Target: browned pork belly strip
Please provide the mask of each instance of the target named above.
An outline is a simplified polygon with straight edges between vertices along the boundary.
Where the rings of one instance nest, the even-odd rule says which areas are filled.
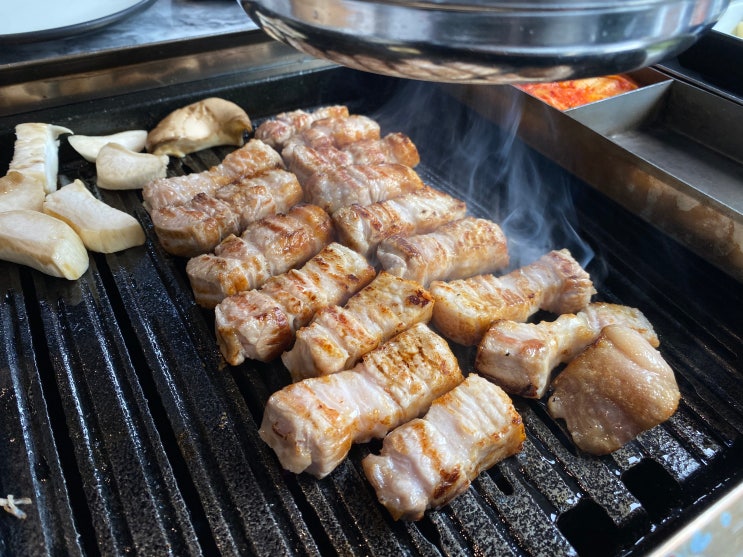
[[[475,363],[476,370],[491,379],[509,393],[531,398],[541,398],[546,393],[553,369],[561,363],[567,363],[596,339],[604,327],[613,324],[620,324],[631,328],[642,334],[653,347],[657,347],[659,342],[651,324],[639,309],[615,304],[597,302],[590,304],[576,314],[570,313],[561,315],[554,322],[543,321],[537,324],[502,320],[497,321],[488,329],[479,345]]]
[[[286,213],[272,215],[249,225],[240,236],[230,235],[215,248],[214,253],[200,255],[190,259],[185,267],[197,304],[211,309],[225,298],[239,292],[260,287],[272,276],[280,274],[296,266],[304,264],[308,259],[315,255],[333,239],[333,226],[329,215],[319,207],[305,204],[298,204]]]
[[[186,175],[153,180],[144,186],[142,192],[145,207],[151,211],[167,206],[186,203],[199,193],[210,195],[219,188],[244,178],[253,176],[270,169],[285,167],[279,152],[268,145],[259,140],[251,139],[242,146],[226,156],[221,163],[205,171]]]
[[[471,483],[482,471],[519,452],[525,439],[524,425],[511,400],[502,389],[475,374],[470,374],[464,382],[434,401],[425,416],[411,421],[395,429],[385,437],[380,455],[368,455],[362,462],[365,475],[375,489],[378,499],[388,510],[394,519],[420,520],[428,508],[439,508],[467,489]]]
[[[327,118],[345,118],[349,116],[349,111],[346,106],[338,105],[321,107],[311,112],[307,112],[303,110],[297,110],[278,114],[273,118],[262,123],[255,131],[254,137],[263,141],[272,147],[280,151],[292,136],[310,127],[314,121]]]
[[[302,200],[303,192],[295,176],[291,173],[281,169],[273,169],[253,177],[242,179],[238,182],[221,187],[210,195],[199,193],[187,203],[172,205],[153,210],[151,214],[154,229],[164,249],[174,255],[192,257],[210,251],[225,238],[231,234],[238,234],[249,224],[272,214],[286,211]]]
[[[595,291],[589,275],[572,256],[567,249],[549,252],[535,262],[500,277],[487,274],[447,282],[435,281],[431,283],[430,290],[435,300],[432,322],[443,335],[459,344],[473,346],[479,343],[490,325],[497,319],[524,321],[540,309],[557,314],[577,312],[587,305]]]
[[[376,255],[383,268],[394,275],[416,281],[426,287],[432,280],[450,280],[466,278],[479,274],[490,273],[508,266],[509,256],[507,239],[499,226],[495,223],[486,219],[467,217],[442,225],[431,233],[409,236],[395,235],[382,241],[377,248]]]
[[[320,206],[331,214],[342,207],[354,204],[367,205],[389,199],[415,191],[423,187],[423,183],[416,171],[405,165],[394,163],[368,165],[351,165],[340,167],[333,167],[313,175],[303,184],[305,191],[305,201]]]
[[[375,259],[377,246],[385,239],[393,235],[407,235],[428,233],[446,223],[465,217],[467,208],[465,202],[445,193],[423,184],[415,191],[371,204],[358,203],[340,208],[332,214],[339,241],[371,259]]]
[[[284,146],[281,153],[285,161],[292,156],[292,150],[299,145],[304,145],[318,149],[330,147],[341,149],[359,141],[374,139],[380,139],[380,125],[371,118],[361,115],[352,114],[346,117],[330,117],[313,121],[310,126],[291,137]]]
[[[349,299],[345,306],[334,305],[323,308],[316,313],[311,323],[297,331],[295,343],[292,349],[282,354],[282,360],[291,373],[293,380],[297,381],[304,378],[330,374],[351,368],[363,355],[397,334],[420,322],[427,323],[431,318],[433,306],[433,297],[416,282],[398,278],[382,270],[372,282]]]
[[[681,397],[673,371],[657,350],[637,330],[621,325],[609,325],[603,329],[597,340],[569,363],[553,382],[553,393],[548,401],[548,410],[554,419],[564,419],[573,441],[582,450],[592,454],[607,454],[618,449],[641,433],[669,419],[676,411]]]
[[[433,332],[424,324],[417,324],[366,355],[353,369],[330,375],[302,380],[275,392],[268,400],[259,432],[261,437],[275,452],[284,468],[295,473],[307,472],[319,478],[326,476],[346,457],[353,443],[362,443],[374,438],[380,438],[396,426],[424,413],[435,398],[455,387],[463,378],[457,360],[445,340]]]
[[[374,278],[375,270],[363,257],[338,243],[331,243],[299,269],[293,269],[268,279],[260,289],[248,290],[226,298],[215,307],[215,325],[218,344],[225,359],[230,365],[238,365],[248,358],[263,361],[272,361],[291,346],[296,330],[310,322],[316,311],[325,306],[342,304]]]

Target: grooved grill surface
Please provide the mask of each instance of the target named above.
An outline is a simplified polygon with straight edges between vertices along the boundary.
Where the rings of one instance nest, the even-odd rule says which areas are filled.
[[[595,458],[578,453],[559,424],[551,420],[542,401],[515,400],[528,430],[523,452],[483,473],[460,498],[416,523],[393,522],[362,475],[360,460],[380,442],[354,447],[349,458],[324,480],[283,472],[271,450],[258,438],[257,429],[267,396],[290,381],[282,365],[249,362],[234,368],[222,366],[213,331],[213,313],[195,306],[185,273],[185,260],[169,256],[159,246],[138,192],[97,192],[103,200],[136,215],[149,235],[146,245],[107,256],[91,254],[91,270],[73,283],[0,261],[0,444],[0,493],[33,498],[26,521],[0,515],[0,553],[19,555],[59,554],[226,555],[638,555],[653,547],[739,480],[743,402],[739,285],[550,163],[515,145],[504,152],[511,138],[430,85],[413,85],[339,69],[192,91],[187,95],[168,89],[0,120],[0,146],[6,159],[15,122],[50,121],[84,133],[104,133],[127,128],[150,128],[171,109],[208,95],[220,95],[240,103],[256,119],[291,109],[345,101],[353,111],[380,119],[383,131],[406,131],[418,145],[423,160],[419,173],[432,185],[466,199],[471,213],[501,222],[510,238],[514,266],[549,249],[567,247],[586,263],[599,292],[597,299],[639,307],[655,326],[661,340],[661,352],[676,372],[683,398],[676,415],[610,456]],[[63,145],[60,172],[65,183],[79,177],[94,185],[94,168]],[[228,150],[215,148],[172,163],[172,174],[202,170],[219,161]],[[475,352],[454,346],[464,370],[471,371]],[[519,187],[531,193],[519,199],[513,196]]]

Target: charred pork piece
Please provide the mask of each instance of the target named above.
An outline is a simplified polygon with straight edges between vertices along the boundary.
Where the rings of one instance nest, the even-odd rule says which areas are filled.
[[[151,211],[167,206],[186,203],[199,193],[210,195],[219,188],[242,179],[251,177],[267,170],[284,167],[283,161],[279,153],[271,147],[259,140],[253,139],[226,156],[221,163],[203,172],[180,176],[153,180],[144,186],[142,191],[145,207]]]
[[[435,300],[432,322],[441,333],[452,341],[468,346],[478,345],[488,328],[495,320],[502,319],[525,321],[533,314],[540,309],[557,314],[576,312],[584,308],[596,292],[589,276],[567,249],[547,253],[535,262],[500,277],[487,274],[447,282],[435,281],[431,283],[430,290]]]
[[[354,204],[367,205],[416,191],[424,186],[416,171],[405,165],[393,163],[370,165],[350,165],[342,167],[334,167],[310,177],[304,185],[305,201],[320,206],[331,214],[342,207]]]
[[[325,211],[314,205],[298,204],[285,214],[281,213],[267,217],[248,226],[240,236],[230,235],[215,248],[214,253],[200,255],[189,260],[186,269],[196,302],[203,307],[213,308],[225,298],[243,291],[261,287],[270,277],[283,273],[296,266],[301,265],[332,241],[333,233],[332,221]]]
[[[410,235],[431,232],[442,225],[465,216],[467,207],[465,202],[429,186],[423,185],[415,191],[371,204],[358,203],[340,208],[332,214],[338,236],[340,242],[371,259],[376,257],[377,246],[385,239],[393,235]]]
[[[290,138],[283,147],[281,153],[285,160],[291,158],[294,147],[301,145],[306,145],[313,148],[333,147],[338,149],[342,149],[358,141],[380,138],[380,125],[371,118],[361,115],[350,115],[346,117],[331,117],[313,121],[310,126]]]
[[[415,419],[396,428],[384,438],[380,455],[368,455],[362,462],[365,475],[375,489],[378,499],[388,510],[394,519],[420,520],[427,509],[441,507],[466,490],[480,472],[521,451],[525,436],[524,425],[510,398],[502,389],[476,374],[470,374],[464,382],[435,400],[423,418]]]
[[[261,174],[221,187],[210,195],[200,193],[187,203],[162,207],[151,212],[153,227],[164,249],[173,255],[193,257],[210,251],[225,238],[232,234],[238,234],[249,224],[270,215],[286,211],[302,200],[303,192],[295,176],[291,173],[281,169],[273,169]]]
[[[541,398],[546,393],[553,369],[562,363],[567,363],[598,338],[601,331],[606,325],[619,324],[630,327],[640,333],[655,348],[659,342],[651,324],[638,309],[620,305],[596,302],[588,305],[583,311],[561,315],[554,321],[535,324],[503,320],[496,321],[488,330],[480,343],[475,363],[476,370],[494,381],[509,393],[530,398]]]
[[[238,365],[247,358],[270,362],[291,346],[297,329],[309,323],[316,311],[325,306],[342,304],[374,278],[375,270],[365,259],[355,252],[337,243],[331,243],[299,269],[293,269],[269,279],[260,289],[248,290],[226,298],[215,307],[215,325],[218,344],[225,359],[230,365]]]
[[[320,108],[311,112],[299,110],[281,113],[273,118],[262,123],[256,130],[254,135],[256,139],[260,139],[275,149],[280,151],[291,137],[310,127],[314,121],[329,118],[347,118],[349,114],[348,107],[340,105],[335,105]]]
[[[353,369],[321,377],[305,379],[275,392],[268,400],[259,432],[261,437],[275,452],[284,468],[295,473],[307,472],[319,478],[326,477],[345,458],[353,444],[383,437],[389,430],[424,413],[434,399],[458,385],[463,379],[457,360],[445,340],[433,332],[424,324],[417,324],[366,355]]]
[[[395,235],[383,240],[377,248],[376,255],[383,268],[394,275],[416,281],[426,287],[434,280],[450,280],[466,278],[483,273],[490,273],[508,266],[509,256],[507,239],[499,226],[495,223],[486,219],[467,217],[443,225],[430,233],[411,236]]]
[[[318,311],[309,325],[298,330],[293,348],[282,355],[282,360],[291,373],[293,380],[297,381],[304,378],[330,374],[351,368],[361,356],[389,339],[419,322],[427,323],[431,318],[434,298],[416,282],[398,278],[382,270],[372,282],[349,299],[345,306],[328,306]]]
[[[598,339],[567,365],[553,382],[553,392],[548,401],[548,410],[554,419],[564,419],[574,442],[584,452],[599,455],[607,454],[618,449],[641,433],[669,419],[676,411],[681,397],[673,371],[660,354],[641,333],[623,325],[609,325],[603,329]]]

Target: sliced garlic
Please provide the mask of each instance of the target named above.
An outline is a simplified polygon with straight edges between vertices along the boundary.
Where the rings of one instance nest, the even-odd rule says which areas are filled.
[[[66,223],[45,213],[25,209],[8,211],[0,213],[0,259],[17,263],[31,267],[52,276],[75,280],[84,274],[89,265],[88,252],[78,234]]]
[[[246,133],[252,131],[252,124],[246,112],[233,102],[216,97],[210,97],[176,110],[164,118],[148,135],[146,147],[148,152],[182,157],[193,152],[212,147],[223,145],[240,145],[244,143]]]
[[[13,157],[9,166],[9,171],[19,171],[29,179],[37,181],[47,194],[57,189],[58,158],[59,136],[63,134],[73,134],[70,129],[52,124],[40,123],[22,123],[15,127],[16,138]]]
[[[65,222],[74,229],[88,249],[96,252],[111,253],[144,243],[145,235],[140,223],[132,216],[111,206],[96,198],[79,179],[46,196],[43,208],[44,212]]]
[[[68,138],[69,144],[84,158],[90,162],[95,162],[101,148],[108,143],[115,143],[135,152],[139,152],[143,150],[145,145],[148,133],[146,130],[128,130],[109,135],[102,136],[73,135]]]
[[[40,181],[28,177],[24,174],[17,171],[9,171],[8,174],[0,179],[0,212],[17,209],[28,209],[37,211],[41,211],[44,199],[46,194]]]
[[[115,143],[108,143],[101,148],[96,159],[97,184],[100,188],[113,190],[140,189],[148,182],[157,178],[162,178],[166,177],[169,159],[167,155],[158,155],[147,153],[138,153]]]

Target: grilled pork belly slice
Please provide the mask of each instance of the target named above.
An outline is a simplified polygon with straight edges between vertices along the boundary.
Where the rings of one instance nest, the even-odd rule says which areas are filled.
[[[378,245],[385,239],[393,235],[404,235],[421,234],[433,231],[440,226],[454,220],[464,218],[467,210],[465,202],[429,186],[423,185],[415,191],[371,204],[359,203],[340,208],[332,214],[333,219],[340,242],[369,258],[374,259]]]
[[[210,195],[199,193],[187,203],[163,207],[150,212],[154,229],[165,250],[177,256],[192,257],[210,251],[225,238],[231,234],[238,234],[249,224],[272,214],[286,211],[302,200],[303,192],[294,174],[281,169],[273,169],[257,176],[243,179],[236,183],[223,186]]]
[[[475,363],[476,370],[494,381],[509,393],[531,398],[541,398],[546,393],[553,369],[560,364],[568,362],[598,338],[603,327],[614,324],[620,324],[636,330],[655,348],[659,342],[651,324],[638,309],[620,305],[599,302],[590,304],[576,314],[564,314],[551,322],[543,321],[538,324],[517,322],[508,320],[496,321],[488,330],[479,345]]]
[[[286,213],[272,215],[249,225],[240,236],[230,235],[215,248],[214,253],[200,255],[189,260],[186,269],[196,302],[203,307],[212,308],[225,298],[239,292],[260,287],[272,276],[280,274],[298,265],[302,265],[311,257],[315,255],[332,240],[333,231],[332,222],[328,214],[319,207],[300,203]]]
[[[623,325],[609,325],[603,329],[597,340],[567,365],[553,382],[553,392],[548,401],[548,410],[554,419],[564,419],[574,442],[583,451],[598,455],[607,454],[618,449],[641,433],[669,419],[677,410],[680,394],[673,371],[660,354],[641,333]]]
[[[212,194],[219,188],[242,179],[251,177],[271,169],[284,167],[283,160],[278,152],[260,140],[251,139],[246,144],[227,155],[220,164],[200,173],[194,173],[183,176],[156,179],[146,184],[142,191],[145,207],[151,211],[167,206],[186,203],[199,193]]]
[[[342,149],[361,140],[380,139],[380,125],[371,118],[361,115],[353,114],[345,117],[330,117],[313,121],[309,126],[293,136],[287,141],[281,152],[285,160],[290,159],[294,148],[299,145],[306,145],[317,149],[331,147]]]
[[[366,205],[385,200],[418,190],[424,185],[421,179],[413,169],[405,165],[394,163],[368,165],[349,165],[341,167],[334,167],[313,175],[303,184],[305,192],[305,201],[322,207],[331,214],[342,207],[354,204]]]
[[[254,137],[263,141],[280,152],[288,140],[296,134],[310,127],[314,121],[327,118],[347,118],[349,114],[348,107],[341,105],[333,105],[331,106],[321,107],[309,113],[303,110],[297,110],[278,114],[273,118],[262,123],[255,131]]]
[[[397,276],[416,281],[426,287],[432,280],[450,280],[466,278],[479,274],[489,273],[508,266],[509,256],[507,239],[499,226],[495,223],[486,219],[467,217],[443,225],[428,234],[420,234],[408,237],[401,235],[394,235],[382,241],[377,248],[376,255],[385,270]]]
[[[433,297],[416,282],[398,278],[382,270],[372,282],[349,299],[345,306],[334,305],[320,309],[315,315],[311,323],[297,331],[295,343],[292,349],[282,354],[282,360],[291,373],[293,381],[337,372],[351,368],[361,356],[397,334],[420,322],[427,323],[432,315]]]
[[[311,259],[300,269],[293,269],[270,278],[260,289],[248,290],[226,298],[215,307],[215,325],[218,344],[225,359],[230,365],[238,365],[248,358],[264,361],[273,360],[290,347],[294,339],[296,330],[310,322],[316,311],[325,306],[342,304],[374,278],[375,270],[363,257],[338,243],[331,243]]]
[[[261,437],[275,452],[284,468],[295,473],[307,472],[319,478],[325,477],[345,458],[353,444],[383,437],[389,430],[424,413],[434,399],[458,385],[463,379],[457,360],[445,340],[433,332],[424,324],[417,324],[364,356],[353,369],[326,376],[306,379],[290,385],[274,393],[268,400],[259,432]]]
[[[464,382],[434,401],[424,417],[399,426],[385,437],[380,455],[368,455],[362,462],[365,475],[375,489],[378,499],[388,510],[394,519],[420,520],[428,508],[439,508],[466,490],[470,484],[482,471],[519,452],[525,439],[524,425],[511,400],[502,389],[475,374],[470,374]]]
[[[435,300],[432,322],[441,333],[449,339],[462,345],[473,346],[480,342],[488,328],[495,320],[502,319],[525,321],[533,314],[540,309],[557,314],[576,312],[587,306],[595,290],[589,275],[572,256],[567,249],[549,252],[535,262],[500,277],[487,274],[447,282],[433,281],[429,288]]]

